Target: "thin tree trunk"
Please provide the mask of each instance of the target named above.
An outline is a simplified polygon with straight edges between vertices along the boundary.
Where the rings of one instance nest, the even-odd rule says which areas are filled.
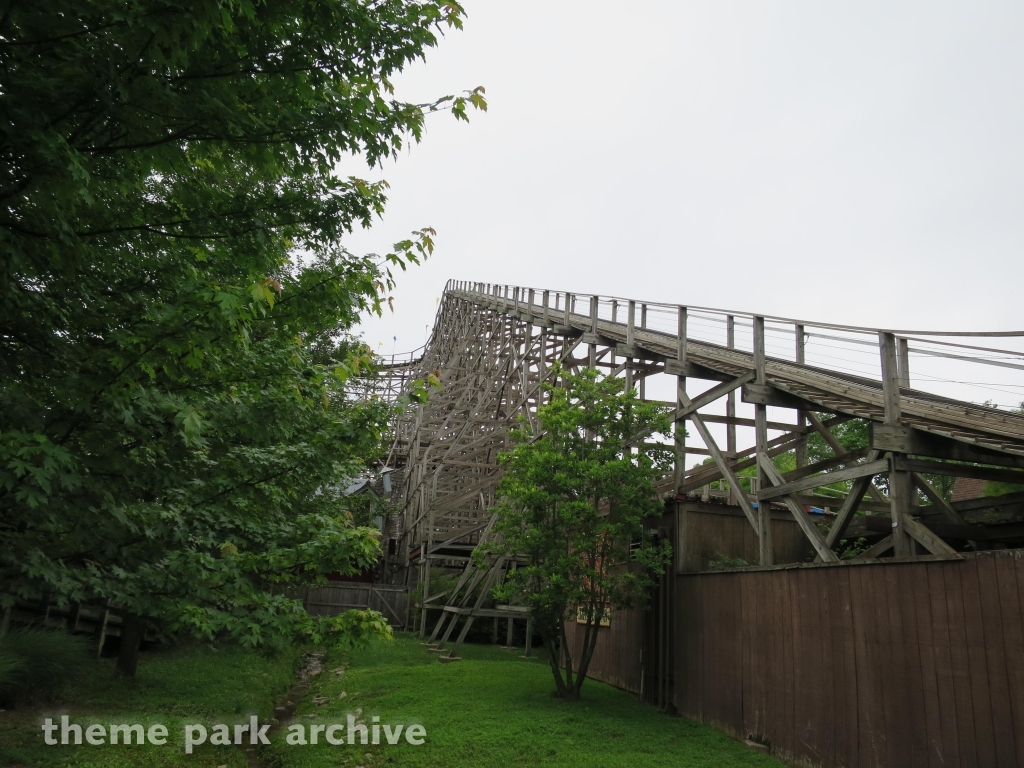
[[[588,673],[590,663],[595,650],[599,634],[598,628],[599,624],[592,627],[593,632],[591,636],[589,631],[580,655],[577,672],[575,688],[575,698],[580,698],[580,691]],[[595,621],[600,622],[599,615]]]
[[[129,678],[134,678],[136,674],[139,654],[145,624],[143,618],[133,613],[124,613],[122,620],[119,653],[116,668],[117,674]]]
[[[563,699],[566,686],[562,677],[558,656],[558,650],[555,644],[547,634],[542,633],[542,643],[547,653],[550,667],[556,684],[556,696]]]
[[[564,620],[560,626],[561,647],[565,656],[564,668],[565,667],[565,695],[569,701],[571,694],[574,689],[573,669],[572,656],[565,631],[565,625]]]
[[[589,666],[599,638],[599,632],[600,622],[604,614],[605,602],[602,596],[592,593],[585,627],[583,643],[581,647],[577,665],[576,676],[573,687],[574,691],[574,701],[579,699],[582,686],[588,674]]]

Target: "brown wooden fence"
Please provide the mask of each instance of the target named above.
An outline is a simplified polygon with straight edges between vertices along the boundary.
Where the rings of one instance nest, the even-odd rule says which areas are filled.
[[[645,617],[643,610],[615,611],[609,627],[599,629],[600,637],[591,662],[591,668],[600,672],[591,676],[628,691],[640,693],[642,689],[643,649],[644,633],[642,629]],[[573,648],[578,650],[582,642],[583,626],[570,622],[566,627],[567,640]]]
[[[611,627],[603,631],[592,670],[595,677],[637,691],[639,679],[662,678],[677,713],[712,725],[738,738],[755,738],[771,745],[772,752],[787,762],[804,765],[859,768],[957,767],[1004,768],[1024,766],[1024,549],[967,554],[964,559],[792,566],[730,572],[677,575],[671,587],[671,654],[649,654],[641,669],[639,647],[648,647],[651,622],[633,612],[613,615]]]
[[[356,582],[342,582],[322,586],[287,591],[290,596],[303,600],[306,610],[312,615],[336,615],[351,609],[373,609],[383,614],[391,626],[397,629],[404,628],[408,598],[407,590],[403,587]]]

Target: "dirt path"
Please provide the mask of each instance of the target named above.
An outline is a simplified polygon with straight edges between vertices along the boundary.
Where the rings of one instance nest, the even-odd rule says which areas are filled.
[[[297,680],[277,701],[275,707],[275,713],[267,733],[271,737],[290,723],[300,702],[308,690],[313,678],[323,672],[324,651],[313,651],[306,653],[303,657]],[[245,755],[250,768],[261,768],[261,750],[259,745],[242,745],[241,749]]]

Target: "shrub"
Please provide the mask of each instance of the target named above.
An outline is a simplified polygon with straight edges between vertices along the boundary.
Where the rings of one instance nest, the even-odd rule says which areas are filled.
[[[25,665],[24,660],[3,646],[3,641],[0,639],[0,700],[3,700],[5,694],[13,684],[17,677],[23,669]]]
[[[13,629],[0,640],[0,701],[7,703],[47,699],[57,694],[64,683],[88,659],[85,639],[65,632],[34,628]]]

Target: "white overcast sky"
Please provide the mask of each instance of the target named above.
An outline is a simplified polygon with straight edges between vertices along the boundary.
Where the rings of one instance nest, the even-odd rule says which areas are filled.
[[[1024,223],[1024,4],[1007,2],[761,2],[464,0],[468,15],[464,32],[451,32],[427,58],[396,81],[400,97],[419,102],[482,84],[491,108],[463,124],[446,115],[431,116],[423,142],[380,169],[348,168],[342,172],[389,180],[391,201],[382,220],[346,243],[354,252],[382,252],[413,229],[432,225],[437,231],[435,256],[402,276],[395,292],[395,311],[362,326],[365,340],[385,354],[419,347],[448,278],[524,285],[892,328],[1019,330]]]

